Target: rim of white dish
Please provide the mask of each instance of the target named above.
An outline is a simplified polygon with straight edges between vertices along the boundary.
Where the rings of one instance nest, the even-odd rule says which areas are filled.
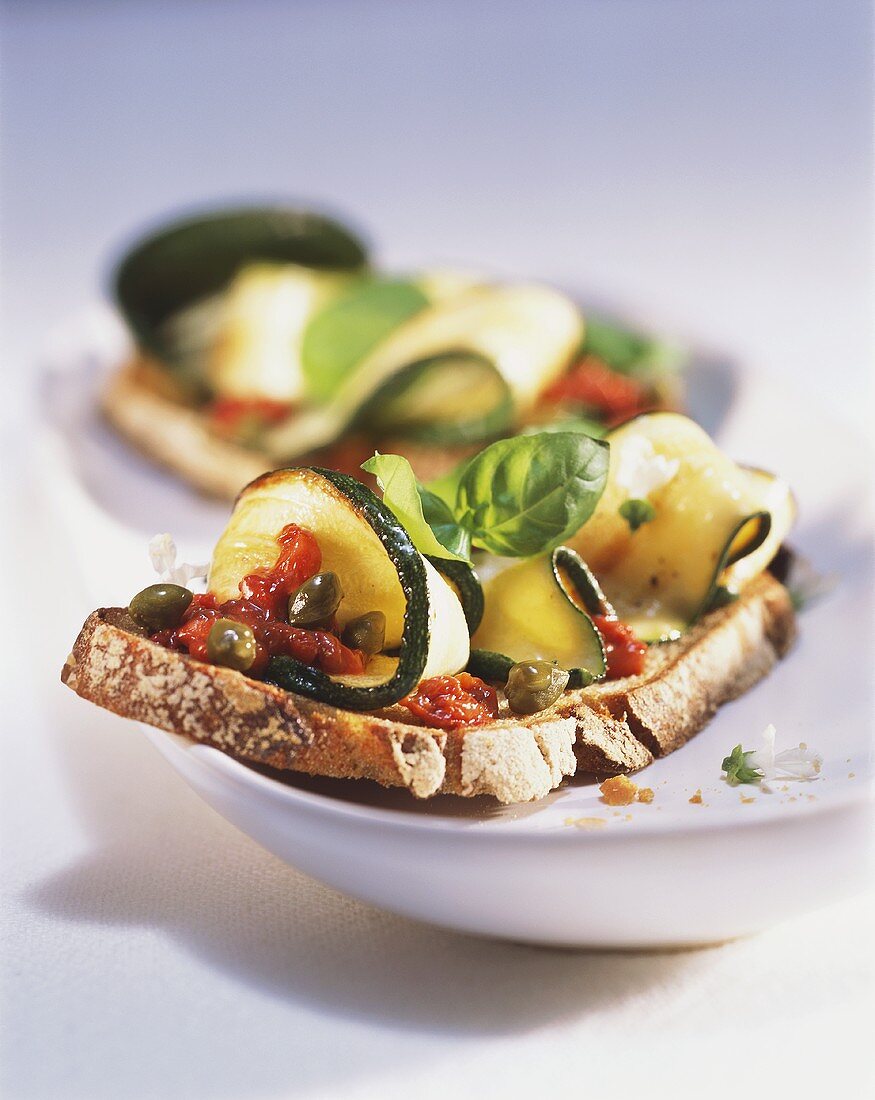
[[[345,818],[405,831],[479,837],[503,837],[551,843],[561,837],[564,843],[596,843],[603,841],[642,839],[652,835],[689,834],[760,827],[779,827],[840,810],[852,811],[873,803],[873,786],[870,774],[860,775],[852,788],[848,780],[832,785],[818,796],[818,802],[789,805],[783,801],[753,807],[742,817],[735,809],[708,807],[708,814],[686,822],[672,816],[661,818],[636,817],[632,828],[576,828],[561,823],[533,829],[525,818],[521,821],[476,817],[455,818],[386,807],[365,805],[286,784],[209,745],[188,741],[183,737],[140,724],[161,755],[169,756],[179,752],[192,755],[200,766],[241,787],[326,816]],[[610,826],[610,818],[605,818],[605,825]]]

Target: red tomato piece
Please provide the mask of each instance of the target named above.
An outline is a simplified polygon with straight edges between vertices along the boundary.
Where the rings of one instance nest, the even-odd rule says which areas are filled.
[[[636,637],[631,628],[614,617],[602,616],[593,616],[593,622],[602,637],[607,661],[606,679],[610,680],[619,679],[638,674],[643,671],[647,646]]]
[[[445,729],[452,729],[467,725],[478,725],[489,721],[498,716],[498,700],[496,690],[478,678],[465,673],[461,673],[456,676],[439,676],[422,681],[414,692],[401,701],[401,705],[429,725]]]
[[[544,400],[552,403],[569,402],[584,405],[610,425],[619,423],[652,407],[653,403],[647,387],[637,380],[613,370],[596,357],[588,355],[576,363],[566,374],[555,381],[544,393]]]

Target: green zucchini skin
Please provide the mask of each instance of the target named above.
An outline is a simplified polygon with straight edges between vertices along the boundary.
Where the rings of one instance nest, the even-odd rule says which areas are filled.
[[[594,576],[578,554],[571,548],[562,546],[553,551],[551,558],[552,573],[556,583],[570,602],[576,604],[563,581],[562,571],[567,572],[569,581],[583,602],[586,609],[576,608],[587,621],[600,650],[600,667],[594,672],[582,667],[569,668],[568,689],[585,687],[604,678],[606,667],[603,644],[600,635],[591,620],[592,615],[610,613],[610,605],[605,598]],[[514,662],[509,656],[489,650],[477,649],[471,651],[467,669],[470,673],[490,682],[505,684]]]
[[[580,555],[570,547],[560,546],[553,551],[552,558],[553,573],[560,587],[565,588],[561,571],[566,571],[569,580],[583,603],[588,615],[613,615],[613,608],[605,596],[596,578]]]
[[[514,663],[512,659],[503,654],[488,650],[480,649],[471,650],[469,661],[466,667],[467,672],[486,681],[503,685],[507,682],[508,675]]]
[[[491,683],[506,684],[511,669],[514,663],[512,659],[505,655],[488,650],[478,649],[472,650],[466,669],[469,673]],[[579,668],[569,670],[569,678],[567,689],[587,687],[598,679],[585,669]]]
[[[508,392],[500,403],[483,415],[464,420],[404,426],[382,421],[383,408],[446,358],[464,355],[469,359],[490,363],[486,357],[469,351],[459,352],[447,352],[412,362],[384,382],[357,410],[352,426],[375,430],[391,430],[396,434],[430,445],[444,446],[478,442],[496,437],[510,426],[514,411],[513,402]]]
[[[357,512],[377,534],[397,572],[406,600],[406,606],[398,666],[393,676],[383,684],[367,687],[357,687],[338,683],[322,672],[286,656],[273,657],[268,664],[265,680],[281,688],[342,709],[367,712],[390,706],[411,692],[419,682],[427,660],[429,637],[429,607],[426,571],[423,560],[404,529],[391,512],[368,487],[349,475],[316,467],[309,468],[326,479],[350,501]]]
[[[478,576],[473,567],[462,561],[435,557],[428,555],[427,559],[435,569],[445,577],[455,589],[459,597],[468,627],[469,635],[473,635],[479,626],[483,616],[485,604],[482,586]]]
[[[175,349],[162,332],[163,323],[183,308],[222,290],[244,264],[255,262],[295,263],[319,269],[358,270],[367,263],[367,248],[359,238],[339,222],[312,211],[279,205],[219,209],[175,220],[140,238],[121,259],[113,276],[113,294],[137,342],[166,366],[175,367]]]
[[[724,569],[731,565],[746,553],[752,552],[762,545],[769,534],[772,522],[770,512],[756,512],[742,519],[731,533],[721,556],[716,564],[709,589],[688,625],[691,626],[707,613],[733,601],[738,595],[720,584],[719,579]],[[738,534],[749,521],[754,519],[758,520],[758,528],[751,542],[745,547],[741,548],[735,555],[731,555],[731,546]],[[659,640],[673,640],[669,638]]]

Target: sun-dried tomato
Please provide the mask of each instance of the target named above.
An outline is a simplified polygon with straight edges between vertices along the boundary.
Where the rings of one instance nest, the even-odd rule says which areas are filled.
[[[478,678],[464,672],[454,676],[439,676],[422,681],[414,692],[401,701],[401,705],[429,725],[445,729],[453,729],[462,726],[483,724],[498,716],[498,698],[495,689]]]
[[[294,409],[289,403],[265,398],[216,398],[207,409],[207,414],[211,427],[219,434],[243,442],[255,442],[265,429],[286,419]]]
[[[364,654],[346,646],[329,630],[311,630],[291,625],[285,621],[289,597],[300,585],[318,572],[321,565],[321,552],[313,532],[290,523],[283,528],[276,540],[280,549],[276,563],[271,568],[249,574],[239,583],[240,596],[219,604],[212,593],[194,595],[179,627],[152,634],[152,640],[169,648],[183,651],[200,660],[208,661],[207,639],[215,620],[225,618],[248,625],[254,633],[257,645],[256,658],[247,675],[257,677],[263,674],[272,656],[288,656],[331,675],[362,673],[365,667]],[[337,630],[336,620],[330,626]]]
[[[609,425],[617,424],[653,407],[653,401],[648,387],[637,380],[613,370],[602,361],[591,355],[587,355],[576,363],[567,373],[555,381],[544,393],[544,400],[551,403],[569,402],[584,406]]]
[[[322,557],[317,541],[312,532],[295,524],[287,524],[275,539],[280,547],[280,553],[274,565],[269,569],[257,571],[244,577],[240,584],[241,596],[265,610],[272,619],[286,615],[289,596],[320,569]]]
[[[630,627],[614,617],[600,616],[593,616],[593,622],[601,635],[605,650],[607,665],[606,679],[611,680],[618,679],[638,674],[643,671],[647,647],[636,636]]]

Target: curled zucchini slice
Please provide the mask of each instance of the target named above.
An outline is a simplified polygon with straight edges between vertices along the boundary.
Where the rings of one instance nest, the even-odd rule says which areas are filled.
[[[185,347],[181,347],[169,322],[182,311],[200,302],[206,302],[225,289],[240,269],[252,263],[295,264],[320,270],[353,271],[363,268],[367,258],[365,245],[349,230],[334,220],[311,211],[279,206],[230,208],[178,220],[139,240],[122,259],[113,278],[117,302],[139,345],[167,366],[185,368]]]
[[[482,621],[472,640],[472,668],[480,669],[492,679],[504,679],[512,663],[531,660],[543,660],[555,662],[570,673],[569,687],[585,686],[603,677],[606,669],[605,658],[601,637],[584,607],[584,598],[572,599],[560,577],[563,547],[550,554],[523,560],[507,566],[484,583],[485,608]]]
[[[677,413],[644,414],[612,431],[607,438],[612,451],[607,485],[593,515],[569,543],[588,563],[620,619],[627,623],[643,641],[657,641],[680,636],[711,604],[717,586],[736,590],[767,566],[791,526],[795,510],[789,488],[783,481],[763,472],[744,469],[722,453],[699,426]],[[654,515],[634,531],[619,510],[626,501],[640,495],[623,481],[624,451],[628,448],[673,466],[673,477],[646,494]]]
[[[281,687],[341,708],[362,711],[376,710],[398,701],[425,677],[456,672],[465,666],[469,652],[468,630],[463,610],[455,593],[439,573],[419,553],[395,517],[368,488],[347,475],[314,467],[275,471],[256,480],[241,493],[229,523],[214,551],[208,588],[222,601],[236,596],[240,580],[249,572],[272,567],[277,557],[276,537],[285,525],[295,523],[314,532],[322,553],[322,569],[337,573],[345,594],[337,613],[339,627],[367,612],[378,610],[386,615],[385,650],[398,650],[397,656],[381,655],[371,660],[365,674],[331,677],[285,656],[272,658],[266,678]]]
[[[470,635],[474,634],[482,621],[484,610],[484,597],[483,588],[478,575],[473,568],[465,562],[446,558],[427,556],[427,560],[442,574],[456,594],[462,606]]]
[[[267,433],[263,444],[275,458],[287,458],[328,444],[352,424],[396,430],[442,442],[482,438],[505,428],[517,412],[531,409],[541,392],[563,369],[579,343],[583,325],[578,309],[570,300],[552,289],[535,285],[479,287],[434,302],[394,330],[362,360],[326,408],[315,409]]]
[[[553,551],[553,570],[559,584],[569,599],[582,607],[591,616],[613,616],[615,610],[605,596],[597,579],[578,553],[566,546],[562,546]]]
[[[257,264],[246,266],[236,275],[223,298],[219,331],[207,354],[206,373],[211,390],[219,396],[244,399],[261,398],[292,405],[306,397],[306,381],[302,358],[303,339],[309,321],[325,303],[337,297],[353,278],[349,273],[318,270],[292,264],[278,265]]]

